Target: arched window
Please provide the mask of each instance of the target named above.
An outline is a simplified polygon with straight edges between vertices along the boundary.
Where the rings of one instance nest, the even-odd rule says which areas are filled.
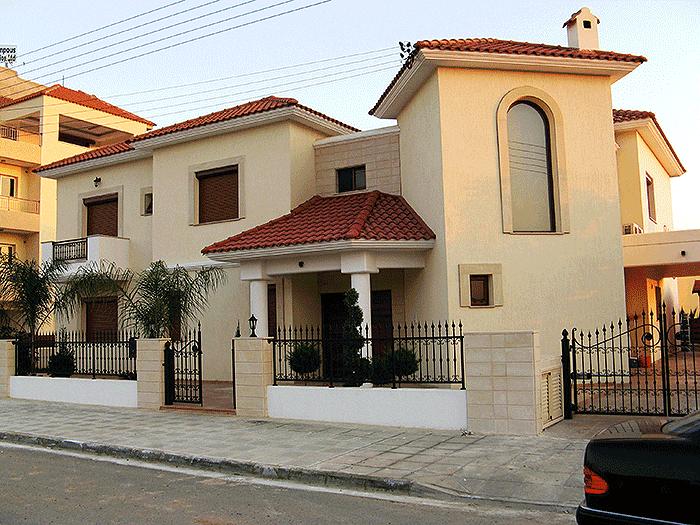
[[[549,122],[543,110],[532,102],[520,101],[512,105],[507,112],[508,145],[512,214],[512,226],[514,232],[556,232],[556,219]]]

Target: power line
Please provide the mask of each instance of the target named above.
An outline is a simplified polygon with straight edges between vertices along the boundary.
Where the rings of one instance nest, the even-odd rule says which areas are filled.
[[[347,61],[331,65],[326,67],[300,71],[290,74],[256,80],[250,83],[255,84],[331,69],[378,60],[392,56],[392,54],[384,54],[367,58],[367,55],[381,53],[394,49],[393,46],[375,50],[349,54],[284,66],[212,79],[208,79],[196,82],[147,90],[144,91],[112,95],[108,98],[131,96],[135,94],[156,92],[211,83],[234,78],[243,78],[273,72],[299,68],[304,66],[325,63],[363,56],[362,60]],[[22,107],[26,110],[65,105],[66,101],[43,104]],[[236,84],[192,93],[176,97],[188,96],[234,87],[240,87],[247,84]],[[151,102],[155,102],[169,99],[167,98],[155,98],[122,105],[129,106]],[[83,110],[73,111],[63,114],[68,116],[95,111],[92,107]],[[75,100],[72,102],[79,105],[84,101],[92,100],[95,95],[88,95],[82,99]]]
[[[239,95],[257,93],[257,95],[249,95],[244,98],[224,101],[191,108],[184,111],[190,112],[217,107],[225,108],[238,103],[253,100],[259,97],[269,94],[269,90],[276,89],[286,88],[294,84],[327,78],[347,72],[337,72],[332,74],[328,74],[298,81],[291,83],[285,83],[272,86],[266,86],[253,90],[246,90],[228,94],[226,96],[237,96]],[[366,68],[358,68],[361,72],[336,78],[332,78],[321,82],[313,82],[306,84],[294,86],[294,90],[299,90],[311,88],[329,84],[395,69],[396,65],[384,67],[378,67],[382,64],[374,64],[369,68],[377,68],[364,71]],[[99,123],[95,121],[107,118],[114,118],[114,115],[104,115],[91,120],[91,124],[106,126],[132,121],[130,119],[124,118],[118,118],[112,121]],[[160,109],[185,106],[215,99],[213,98],[206,98],[179,104],[150,108],[154,111]],[[181,110],[155,114],[150,117],[151,119],[164,116],[167,116],[184,113]],[[30,128],[26,126],[17,129]]]
[[[332,0],[319,0],[319,1],[299,7],[277,13],[240,24],[171,44],[155,49],[108,63],[63,77],[63,80],[100,70],[115,65],[129,61],[200,40],[259,23],[265,21],[308,9],[331,2]],[[237,18],[289,3],[296,0],[285,0],[275,4],[232,17],[231,19]],[[205,25],[199,28],[182,33],[180,35],[221,23],[230,20],[228,19],[223,21]],[[145,44],[150,45],[178,35],[174,35]],[[32,90],[28,88],[14,94],[15,95]],[[125,51],[128,51],[140,48],[144,46],[136,46]],[[49,83],[61,82],[60,78]],[[86,63],[94,62],[101,59],[96,59]],[[60,70],[55,73],[61,72],[66,70]],[[79,66],[73,66],[71,69]],[[15,85],[23,83],[19,82]]]
[[[26,56],[46,49],[60,45],[67,42],[75,40],[80,38],[121,24],[135,19],[167,8],[175,5],[183,3],[188,0],[178,0],[163,6],[144,12],[132,16],[83,33],[68,38],[30,51],[19,56],[21,57]]]
[[[140,28],[189,12],[196,10],[221,1],[222,0],[209,0],[208,2],[183,10],[159,18],[113,33],[96,38],[87,42],[83,42],[74,46],[33,59],[22,63],[21,68],[29,64],[44,60],[48,58],[52,58],[70,51],[122,34],[133,31]],[[95,52],[100,50],[103,48],[98,48],[89,52]],[[76,57],[72,57],[67,60],[69,60]]]

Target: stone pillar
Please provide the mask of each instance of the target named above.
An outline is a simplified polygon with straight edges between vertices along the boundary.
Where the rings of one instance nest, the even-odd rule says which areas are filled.
[[[164,403],[164,349],[167,339],[137,339],[137,357],[136,361],[137,381],[137,404],[138,408],[159,409]]]
[[[233,339],[233,353],[235,366],[236,413],[241,416],[256,417],[268,417],[267,402],[267,387],[273,384],[272,349],[272,344],[269,339],[259,338],[246,338],[242,337]]]
[[[255,316],[257,320],[256,335],[259,337],[268,337],[268,281],[264,280],[251,280],[249,284],[250,286],[250,307],[251,315]]]
[[[363,317],[363,337],[365,334],[364,326],[367,326],[369,336],[371,337],[371,329],[372,325],[371,314],[371,292],[370,273],[361,272],[363,273],[351,273],[351,287],[357,291],[358,295],[358,304],[362,311]]]
[[[15,375],[15,347],[12,340],[0,340],[0,398],[9,397],[10,393],[10,378]]]

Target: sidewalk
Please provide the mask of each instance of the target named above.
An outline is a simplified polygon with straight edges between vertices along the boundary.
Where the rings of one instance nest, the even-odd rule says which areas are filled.
[[[304,481],[314,484],[334,484],[399,490],[412,494],[445,497],[472,497],[566,506],[577,505],[582,497],[582,456],[588,437],[598,428],[616,423],[619,419],[607,417],[597,421],[561,422],[554,432],[535,437],[481,436],[463,435],[459,432],[270,420],[260,420],[175,411],[158,412],[2,399],[0,403],[0,440],[67,448],[82,448],[93,452],[229,470],[233,472]]]

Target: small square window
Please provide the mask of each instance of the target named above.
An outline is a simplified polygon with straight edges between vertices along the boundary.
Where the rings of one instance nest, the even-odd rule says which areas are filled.
[[[590,29],[592,28],[592,24],[590,20],[584,20],[583,23],[583,27],[586,29]]]
[[[490,306],[491,303],[490,298],[490,283],[491,279],[489,275],[470,275],[470,296],[471,306]]]
[[[361,190],[366,189],[366,170],[365,165],[339,169],[337,170],[338,186],[338,192],[340,193],[350,191]]]
[[[153,192],[149,192],[144,194],[143,201],[143,215],[153,215]]]

